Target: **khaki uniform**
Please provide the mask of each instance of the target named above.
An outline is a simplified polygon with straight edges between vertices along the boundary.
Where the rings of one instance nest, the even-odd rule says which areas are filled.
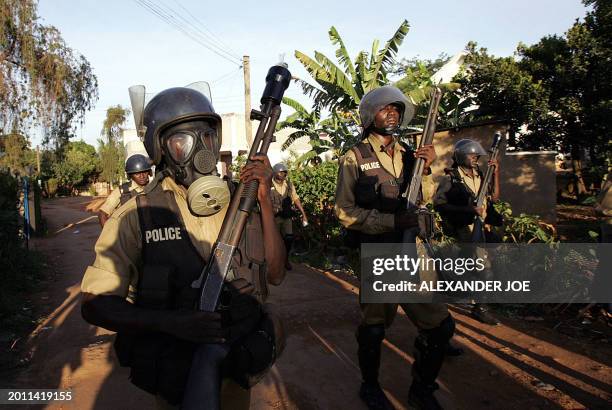
[[[451,175],[445,175],[440,181],[433,199],[434,206],[440,205],[448,203],[446,196],[446,193],[452,188]],[[480,188],[481,182],[481,176],[475,171],[471,177],[463,167],[458,167],[459,174],[464,184],[474,195],[476,197]],[[456,239],[460,242],[471,242],[471,237],[473,229],[473,224],[455,230]],[[486,200],[485,203],[485,213],[482,218],[486,217]]]
[[[458,242],[463,244],[460,256],[470,258],[477,258],[482,260],[486,269],[481,277],[486,278],[491,267],[491,263],[486,249],[480,246],[472,246],[472,234],[474,227],[474,223],[466,226],[452,229],[452,235]],[[470,191],[476,197],[480,189],[482,179],[478,172],[473,171],[473,176],[470,176],[464,168],[459,166],[458,171],[463,183]],[[440,182],[433,199],[434,206],[440,205],[448,203],[446,193],[452,188],[451,175],[445,175]],[[487,201],[485,199],[483,219],[486,218]]]
[[[121,193],[121,187],[119,186],[113,190],[106,200],[100,208],[101,211],[110,216],[120,205]],[[130,191],[135,191],[138,193],[142,193],[145,187],[142,187],[132,180],[130,186]]]
[[[340,159],[335,209],[336,214],[344,228],[360,231],[367,234],[379,234],[394,231],[394,214],[383,213],[375,209],[365,209],[357,206],[354,193],[359,174],[355,153],[351,150]],[[431,329],[437,327],[449,314],[445,304],[402,304],[402,309],[415,325],[422,329]],[[393,157],[386,153],[384,149],[383,142],[378,136],[372,135],[362,141],[371,145],[378,160],[383,168],[397,178],[401,173],[403,168],[402,153],[405,149],[397,142],[393,148]],[[386,328],[391,325],[397,312],[398,304],[361,304],[362,318],[362,325],[373,325],[384,324]]]
[[[282,210],[282,200],[287,197],[290,197],[293,203],[300,199],[292,183],[286,179],[284,181],[280,182],[273,178],[271,190],[272,188],[271,200],[273,208],[273,211],[275,215]],[[293,235],[292,222],[291,218],[283,218],[279,216],[275,216],[275,221],[282,236]]]
[[[142,248],[140,226],[135,198],[132,198],[111,215],[104,227],[95,247],[96,257],[92,265],[87,268],[81,286],[82,292],[98,295],[112,295],[122,297],[133,303],[137,286],[139,268],[142,264],[141,252]],[[227,208],[214,215],[206,217],[197,217],[189,211],[187,200],[187,191],[169,178],[164,178],[161,183],[163,191],[172,191],[190,239],[197,251],[204,259],[208,259],[212,247],[219,233]],[[225,403],[232,403],[232,408],[249,408],[250,391],[243,389],[231,380],[224,380],[221,400]],[[242,403],[238,407],[235,403]]]

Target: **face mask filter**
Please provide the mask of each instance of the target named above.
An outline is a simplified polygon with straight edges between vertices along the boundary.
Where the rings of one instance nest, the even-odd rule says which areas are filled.
[[[215,214],[227,206],[230,200],[230,193],[226,182],[215,175],[207,175],[197,179],[189,186],[187,199],[190,208],[193,213],[200,216],[207,216]]]
[[[166,133],[164,148],[168,157],[168,166],[173,172],[177,182],[188,188],[187,196],[189,207],[194,214],[201,216],[207,216],[215,214],[227,206],[230,200],[230,193],[226,182],[217,175],[216,169],[218,148],[217,143],[216,131],[204,123],[199,122],[190,127],[185,124],[179,125],[180,129],[170,130]]]

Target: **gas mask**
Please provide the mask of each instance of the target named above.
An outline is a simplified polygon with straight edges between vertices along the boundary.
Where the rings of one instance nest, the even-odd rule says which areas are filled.
[[[230,199],[230,193],[226,182],[219,177],[216,168],[220,147],[216,129],[212,127],[207,121],[197,120],[182,123],[172,126],[162,132],[161,137],[162,149],[164,153],[166,166],[174,175],[176,182],[188,188],[187,196],[189,207],[194,214],[202,216],[213,215],[226,207]]]

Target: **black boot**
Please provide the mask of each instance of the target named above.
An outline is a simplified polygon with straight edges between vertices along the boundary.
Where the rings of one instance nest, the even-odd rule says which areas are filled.
[[[384,392],[378,383],[372,384],[362,382],[360,389],[359,395],[369,410],[392,410],[395,408],[393,406],[384,393]]]
[[[434,410],[442,409],[442,408],[433,394],[438,387],[435,381],[442,366],[449,342],[454,332],[455,325],[453,319],[450,315],[440,323],[438,327],[431,329],[421,329],[415,341],[415,358],[412,369],[413,381],[409,393],[409,403],[419,409]]]
[[[449,342],[446,347],[446,353],[445,351],[446,356],[450,356],[455,357],[463,355],[464,351],[464,349],[460,347],[456,346],[449,341]]]
[[[443,410],[443,408],[433,394],[439,387],[437,383],[429,385],[422,384],[416,381],[411,384],[408,399],[408,404],[420,410]]]
[[[380,364],[381,352],[381,345],[385,335],[384,325],[363,325],[358,328],[357,334],[359,366],[361,371],[363,381],[360,389],[359,396],[370,410],[392,410],[393,407],[381,388],[378,382],[378,373]]]
[[[489,325],[496,326],[500,324],[499,320],[492,315],[489,311],[488,306],[481,304],[475,304],[471,311],[471,316],[482,323]]]

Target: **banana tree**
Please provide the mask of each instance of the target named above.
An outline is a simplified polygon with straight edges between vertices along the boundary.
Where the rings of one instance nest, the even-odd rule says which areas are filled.
[[[296,78],[295,80],[302,88],[304,93],[313,99],[315,109],[353,113],[356,121],[356,110],[363,95],[373,89],[389,83],[387,73],[393,62],[398,49],[409,30],[409,24],[405,19],[390,39],[386,42],[384,47],[379,50],[379,40],[374,40],[370,52],[364,51],[359,52],[354,63],[350,57],[343,41],[336,28],[332,26],[329,31],[329,37],[332,43],[337,47],[336,54],[337,59],[342,68],[337,65],[329,58],[316,50],[313,58],[300,51],[295,50],[295,57],[301,62],[317,85],[313,85],[302,79]]]
[[[391,83],[389,78],[398,50],[409,30],[409,24],[405,19],[381,49],[379,40],[374,40],[370,51],[360,51],[354,61],[350,58],[343,40],[335,27],[331,27],[328,33],[330,40],[336,47],[337,64],[321,52],[315,51],[313,59],[301,51],[295,51],[295,56],[306,69],[315,85],[301,78],[293,78],[301,87],[305,95],[313,100],[313,113],[329,112],[330,116],[326,129],[328,134],[347,142],[353,140],[359,125],[358,107],[362,97],[371,90]],[[419,76],[407,72],[405,77],[392,84],[399,88],[417,105],[428,100],[432,84],[430,78],[426,81],[415,81]],[[334,145],[334,156],[343,153],[349,145],[348,143]],[[455,87],[451,85],[443,85],[450,89]],[[318,147],[325,147],[324,143],[319,143]],[[312,146],[316,138],[310,140]]]
[[[346,151],[348,143],[351,142],[346,138],[352,134],[348,127],[349,120],[340,118],[338,114],[334,112],[327,118],[321,120],[320,109],[315,107],[311,112],[298,102],[285,96],[282,103],[294,109],[294,112],[285,119],[277,124],[277,130],[290,128],[292,131],[287,138],[281,147],[283,151],[287,149],[297,140],[303,137],[307,137],[312,149],[295,160],[300,165],[309,162],[319,155],[326,152],[331,152],[334,159],[338,158]]]

